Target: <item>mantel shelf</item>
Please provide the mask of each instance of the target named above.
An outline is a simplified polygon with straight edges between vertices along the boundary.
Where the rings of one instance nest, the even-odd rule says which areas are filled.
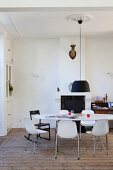
[[[85,96],[85,99],[89,100],[87,99],[91,100],[91,96],[90,92],[57,92],[56,95],[56,99],[59,100],[60,100],[61,96]]]

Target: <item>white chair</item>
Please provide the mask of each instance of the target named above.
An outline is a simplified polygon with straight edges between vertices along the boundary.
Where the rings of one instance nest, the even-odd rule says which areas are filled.
[[[107,135],[109,131],[109,125],[108,120],[99,120],[97,121],[96,122],[93,128],[91,133],[94,137],[94,153],[93,153],[95,156],[95,152],[97,143],[100,143],[101,145],[101,149],[104,148],[107,152],[108,155],[108,140]],[[106,136],[106,146],[103,144],[102,139],[103,136]]]
[[[81,121],[80,124],[80,131],[79,129],[80,133],[79,131],[80,135],[80,140],[81,138],[81,126],[88,127],[93,127],[95,123],[95,120],[91,120],[93,121]],[[92,110],[83,110],[82,113],[82,115],[84,115],[91,114],[89,115],[94,114],[94,111]]]
[[[64,117],[68,115],[69,111],[67,110],[62,109],[62,110],[59,111],[58,116],[60,117]],[[57,127],[57,121],[56,123],[56,127]],[[56,133],[56,129],[55,130],[55,135]]]
[[[45,122],[47,123],[45,123],[41,121],[41,119],[38,120],[40,121],[33,119],[33,114],[34,115],[40,115],[40,111],[38,110],[32,110],[34,111],[30,111],[30,116],[31,120],[35,121],[34,122],[34,124],[37,128],[47,131],[49,135],[48,138],[43,138],[46,139],[50,140],[50,123]],[[42,138],[40,135],[38,136]]]
[[[56,141],[55,156],[55,160],[57,158],[58,146],[58,137],[67,139],[72,138],[77,138],[78,140],[78,160],[79,158],[79,136],[77,132],[77,128],[76,123],[70,120],[71,121],[68,121],[64,120],[66,121],[62,120],[61,121],[57,121],[56,125],[57,123],[56,130]]]
[[[38,146],[38,138],[39,134],[47,133],[47,131],[38,129],[36,128],[33,122],[30,118],[24,118],[24,122],[25,128],[28,134],[31,135],[35,135],[36,137],[36,141],[35,139],[33,140],[34,144],[34,155],[35,153],[35,144],[36,142]],[[28,146],[30,141],[28,139],[28,143],[25,150],[27,150]]]

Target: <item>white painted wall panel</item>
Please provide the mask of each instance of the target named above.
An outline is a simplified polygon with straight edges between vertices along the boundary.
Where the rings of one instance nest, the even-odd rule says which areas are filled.
[[[106,92],[108,95],[108,101],[113,101],[113,39],[111,38],[90,38],[86,39],[86,77],[90,84],[91,90],[91,94],[93,102],[96,96],[105,97]],[[108,74],[109,73],[111,74]]]
[[[79,48],[79,38],[59,38],[61,39],[55,38],[57,39],[27,39],[19,40],[17,39],[14,43],[14,89],[15,87],[14,94],[14,102],[15,100],[14,109],[14,118],[13,123],[14,121],[13,127],[23,127],[23,118],[25,114],[29,115],[29,110],[41,109],[41,114],[53,114],[58,112],[60,108],[57,107],[56,96],[57,91],[57,87],[59,87],[61,91],[65,91],[69,92],[69,83],[80,79],[80,71]],[[77,57],[73,60],[69,57],[70,45],[75,42],[77,46]],[[84,71],[84,64],[83,69]],[[84,62],[84,56],[83,59]]]
[[[57,83],[58,77],[57,79],[58,57],[58,50],[59,52],[58,43],[59,45],[57,38],[56,40],[50,39],[49,40],[43,39],[34,40],[30,39],[32,40],[24,40],[16,41],[14,47],[14,57],[15,55],[14,64],[14,81],[15,91],[14,96],[15,102],[14,113],[15,111],[14,123],[14,127],[21,127],[23,124],[23,118],[25,114],[29,115],[29,110],[41,109],[40,110],[41,114],[52,114],[55,110],[55,96],[57,87]]]

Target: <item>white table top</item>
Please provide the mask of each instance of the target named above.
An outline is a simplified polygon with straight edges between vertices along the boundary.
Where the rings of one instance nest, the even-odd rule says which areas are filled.
[[[88,115],[85,115],[75,114],[71,116],[67,115],[63,116],[56,114],[58,115],[33,115],[33,118],[36,119],[44,119],[48,120],[46,119],[51,120],[70,120],[81,121],[85,120],[83,121],[99,120],[101,119],[108,120],[113,120],[113,114],[94,114],[90,115],[89,119],[87,116]]]

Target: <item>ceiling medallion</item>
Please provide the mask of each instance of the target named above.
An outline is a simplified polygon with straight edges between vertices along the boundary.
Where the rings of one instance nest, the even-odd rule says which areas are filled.
[[[82,22],[87,22],[91,20],[92,18],[92,16],[85,14],[87,15],[83,14],[75,14],[68,16],[66,19],[70,21],[77,21],[82,20]]]

